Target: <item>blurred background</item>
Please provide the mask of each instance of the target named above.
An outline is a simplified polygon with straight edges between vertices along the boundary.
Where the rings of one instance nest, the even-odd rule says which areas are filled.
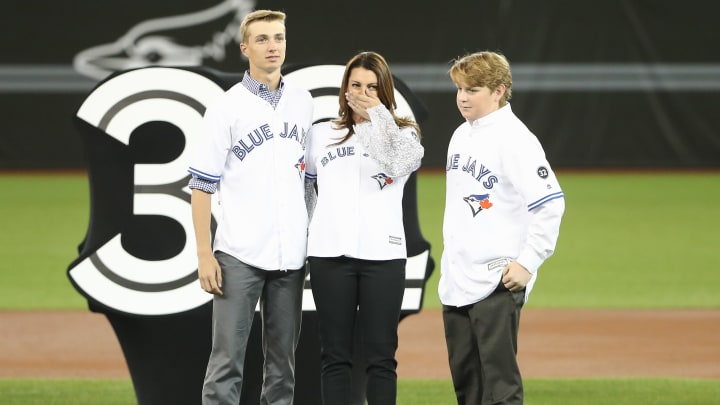
[[[0,311],[31,310],[87,310],[88,301],[71,286],[66,271],[87,234],[91,212],[87,172],[88,156],[74,116],[94,86],[113,72],[151,65],[200,66],[226,73],[240,73],[248,66],[239,53],[236,34],[240,19],[254,8],[286,11],[288,47],[286,68],[320,64],[343,64],[358,51],[377,51],[386,57],[395,75],[415,94],[426,112],[419,117],[426,153],[417,181],[418,216],[436,264],[442,251],[442,214],[444,206],[444,173],[447,142],[461,120],[455,105],[455,88],[446,73],[453,59],[474,51],[500,51],[508,57],[513,71],[513,110],[539,138],[566,194],[567,207],[556,254],[545,265],[529,306],[541,309],[720,309],[720,255],[716,247],[720,239],[720,54],[720,27],[717,23],[720,3],[710,0],[476,0],[393,2],[385,0],[339,1],[152,0],[92,1],[4,0],[0,8],[0,227]],[[651,390],[641,381],[634,397],[615,383],[592,390],[554,385],[550,391],[573,394],[535,404],[579,403],[574,392],[596,392],[596,403],[712,403],[720,387],[716,379],[701,387],[685,381],[670,398],[662,380]],[[24,389],[0,378],[0,397],[12,391],[20,404],[49,403],[46,398],[28,403]],[[439,309],[437,293],[438,267],[425,287],[424,308]],[[67,389],[68,403],[96,403],[96,397],[80,402],[76,394],[89,388],[85,382]],[[686,345],[717,335],[717,323],[708,322],[704,336],[684,336]],[[0,329],[0,343],[10,342],[13,331]],[[425,381],[405,391],[425,394]],[[129,401],[134,402],[127,381],[120,381]],[[697,392],[698,401],[681,400],[689,391]],[[449,381],[442,381],[441,393],[449,399]],[[702,353],[711,359],[720,356],[718,350]],[[55,398],[57,388],[50,386],[46,397]],[[656,392],[656,402],[649,400],[647,392]],[[616,391],[623,394],[610,400],[607,395]],[[429,398],[431,404],[451,403]],[[421,404],[417,398],[405,403]]]
[[[451,59],[479,50],[502,51],[513,67],[513,109],[539,137],[554,168],[718,168],[720,159],[720,55],[715,46],[720,40],[720,31],[715,20],[720,5],[710,0],[610,0],[601,2],[581,0],[514,1],[510,0],[393,2],[369,0],[359,3],[326,0],[302,1],[178,0],[74,1],[71,12],[65,2],[8,0],[1,5],[0,68],[0,169],[69,169],[85,167],[84,149],[73,123],[74,113],[93,86],[112,71],[154,64],[205,66],[225,72],[240,72],[247,67],[234,41],[239,19],[251,9],[267,8],[287,11],[288,47],[286,66],[312,64],[342,64],[357,51],[374,50],[384,55],[399,78],[420,98],[429,113],[421,122],[427,152],[423,168],[444,168],[447,139],[461,120],[454,103],[454,88],[446,73]]]

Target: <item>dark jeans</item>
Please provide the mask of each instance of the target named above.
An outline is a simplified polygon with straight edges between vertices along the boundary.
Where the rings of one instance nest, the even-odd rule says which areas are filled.
[[[335,258],[308,257],[308,265],[313,295],[317,311],[321,346],[321,374],[323,405],[346,405],[350,403],[352,388],[352,367],[364,367],[367,376],[366,397],[369,405],[396,404],[397,381],[395,353],[398,345],[397,332],[404,290],[406,259],[382,261],[361,260],[343,257]],[[365,365],[353,365],[353,350],[355,335],[359,335]]]
[[[523,389],[521,376],[516,358],[520,313],[524,300],[525,291],[510,292],[501,284],[490,296],[476,303],[461,307],[443,306],[443,316],[450,368],[457,399],[459,405],[519,405],[523,403]]]

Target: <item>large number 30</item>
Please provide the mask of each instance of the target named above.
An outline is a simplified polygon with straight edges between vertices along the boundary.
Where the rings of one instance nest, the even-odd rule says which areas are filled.
[[[133,166],[132,216],[160,216],[176,221],[185,232],[184,245],[170,258],[154,260],[139,257],[124,246],[122,233],[115,234],[93,251],[85,251],[71,265],[67,273],[77,289],[92,302],[118,312],[136,315],[161,315],[187,311],[207,303],[212,297],[201,289],[197,280],[196,256],[187,182],[188,157],[193,145],[201,139],[200,126],[204,110],[212,100],[223,92],[224,88],[205,74],[183,68],[150,67],[121,73],[111,77],[96,87],[79,108],[77,117],[95,129],[97,134],[110,137],[126,146],[130,144],[131,135],[139,128],[149,123],[160,122],[171,124],[183,134],[185,146],[171,161],[162,163],[127,163]],[[337,94],[344,66],[324,65],[301,68],[285,74],[285,81],[306,88],[313,94],[315,105],[314,121],[331,118],[337,114]],[[407,276],[408,282],[403,309],[417,311],[420,307],[429,252],[426,250],[408,260]],[[396,90],[399,114],[409,116],[415,116],[404,96]],[[303,306],[305,310],[314,308],[310,290],[306,290]],[[131,218],[115,218],[120,222],[129,222]],[[100,211],[92,208],[91,213]],[[88,153],[98,153],[90,149]]]

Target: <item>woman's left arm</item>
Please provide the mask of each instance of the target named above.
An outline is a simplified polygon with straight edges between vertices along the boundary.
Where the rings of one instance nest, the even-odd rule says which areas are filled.
[[[424,149],[414,128],[410,127],[399,128],[392,116],[385,106],[381,104],[366,110],[370,120],[354,126],[355,132],[368,154],[381,165],[388,175],[396,177],[408,175],[419,168],[424,154]]]

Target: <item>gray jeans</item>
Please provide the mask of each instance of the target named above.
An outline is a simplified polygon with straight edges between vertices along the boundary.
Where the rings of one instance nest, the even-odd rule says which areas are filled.
[[[222,271],[222,296],[214,296],[213,303],[212,349],[207,368],[202,395],[202,405],[239,404],[242,385],[246,349],[257,304],[259,299],[262,324],[262,347],[264,358],[264,376],[260,402],[264,405],[289,405],[293,404],[294,384],[295,351],[300,334],[302,307],[302,294],[305,275],[304,269],[288,271],[267,271],[250,266],[222,252],[217,252],[216,256]]]

